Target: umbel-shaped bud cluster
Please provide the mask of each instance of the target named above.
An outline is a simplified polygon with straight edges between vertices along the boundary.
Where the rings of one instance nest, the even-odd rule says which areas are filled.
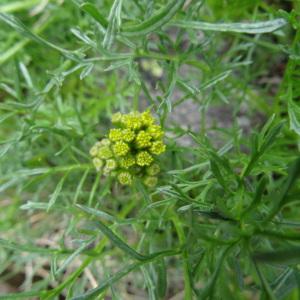
[[[99,141],[91,148],[90,153],[93,158],[93,163],[97,170],[103,172],[104,175],[116,176],[119,182],[123,185],[131,185],[135,178],[141,178],[143,182],[146,186],[152,187],[157,184],[157,176],[160,171],[160,168],[156,161],[157,156],[161,154],[165,151],[166,147],[163,141],[164,133],[159,125],[155,124],[155,119],[148,110],[144,112],[132,112],[128,114],[115,113],[112,117],[112,122],[116,127],[111,129],[106,137]]]

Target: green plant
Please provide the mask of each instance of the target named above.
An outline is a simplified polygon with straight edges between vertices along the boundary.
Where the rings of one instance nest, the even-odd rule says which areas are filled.
[[[0,299],[103,299],[107,296],[116,299],[140,297],[146,299],[231,299],[299,299],[299,219],[300,169],[299,154],[300,112],[298,103],[299,93],[299,1],[228,0],[224,1],[144,0],[85,1],[37,0],[12,1],[2,0],[0,6],[0,166],[0,246],[0,281],[16,288],[10,293],[1,293]],[[113,112],[142,111],[149,107],[155,113],[165,135],[166,151],[157,162],[160,169],[157,185],[150,189],[137,180],[128,186],[121,186],[110,176],[103,177],[94,167],[102,168],[99,161],[92,162],[89,149],[108,132]],[[144,136],[136,146],[147,144]],[[110,139],[114,139],[116,131],[111,131]],[[98,154],[98,147],[91,154]],[[18,286],[18,277],[23,285]]]
[[[109,130],[108,138],[104,138],[98,142],[91,148],[90,153],[93,158],[94,165],[98,171],[104,174],[116,177],[121,184],[126,185],[132,185],[134,179],[141,179],[144,184],[149,187],[154,187],[159,179],[155,176],[160,172],[160,168],[155,160],[157,156],[165,152],[166,147],[163,141],[163,137],[164,133],[159,125],[155,124],[155,120],[149,110],[142,113],[134,112],[127,114],[116,113],[112,117],[112,122],[119,128],[114,128]]]

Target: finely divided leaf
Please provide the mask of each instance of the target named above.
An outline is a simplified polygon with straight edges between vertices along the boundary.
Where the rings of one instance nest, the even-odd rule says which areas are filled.
[[[279,29],[287,24],[285,19],[279,18],[281,19],[276,19],[268,21],[251,23],[210,23],[198,21],[192,21],[180,20],[170,23],[170,25],[186,29],[191,29],[207,31],[230,32],[235,32],[253,34],[267,33],[272,32]]]

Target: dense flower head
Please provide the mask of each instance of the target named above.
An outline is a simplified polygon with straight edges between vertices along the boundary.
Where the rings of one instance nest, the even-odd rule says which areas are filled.
[[[159,155],[160,154],[164,152],[165,152],[165,150],[166,146],[164,145],[162,141],[157,141],[153,142],[153,143],[150,148],[150,152],[153,154]]]
[[[125,155],[129,152],[130,148],[129,148],[128,144],[122,141],[119,141],[115,143],[112,147],[113,151],[115,155],[115,156],[120,157]]]
[[[145,185],[149,187],[154,187],[158,182],[157,176],[160,171],[160,167],[157,163],[157,156],[165,152],[166,147],[163,141],[164,133],[160,125],[155,124],[155,120],[150,111],[148,110],[141,113],[136,111],[128,114],[117,113],[113,114],[111,120],[115,127],[109,130],[108,135],[96,143],[90,150],[90,154],[93,158],[93,163],[97,171],[101,171],[105,175],[115,176],[122,185],[131,185],[135,179],[140,178]]]
[[[152,163],[153,159],[153,157],[146,151],[142,151],[137,154],[136,159],[137,165],[142,166],[148,166]]]
[[[136,138],[136,142],[137,148],[146,148],[151,146],[152,144],[152,139],[151,135],[143,130],[142,130],[137,134]]]
[[[123,172],[123,171],[118,174],[118,179],[121,184],[126,185],[131,185],[132,181],[132,175],[128,172]]]
[[[97,156],[102,159],[108,159],[112,157],[113,155],[113,154],[109,146],[101,146],[103,147],[99,147],[98,153]]]
[[[129,129],[123,129],[122,132],[122,137],[123,141],[128,142],[130,142],[134,140],[135,139],[135,135],[134,131],[133,131]]]
[[[134,156],[132,155],[128,155],[120,159],[120,167],[126,169],[130,168],[132,166],[136,163],[136,160]]]
[[[113,142],[120,141],[122,140],[122,130],[120,129],[111,129],[109,133],[109,140]]]

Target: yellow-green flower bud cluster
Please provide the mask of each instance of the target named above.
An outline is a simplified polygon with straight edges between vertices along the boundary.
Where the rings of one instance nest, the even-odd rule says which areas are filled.
[[[135,178],[141,178],[143,183],[150,187],[154,187],[158,181],[157,176],[160,171],[159,165],[155,162],[157,156],[165,152],[166,147],[163,141],[164,132],[159,125],[155,124],[155,119],[148,110],[144,112],[132,112],[128,114],[122,114],[119,112],[113,115],[111,120],[115,127],[109,130],[107,137],[96,143],[90,150],[90,154],[93,158],[93,163],[96,169],[106,175],[114,175],[122,185],[131,185]]]

